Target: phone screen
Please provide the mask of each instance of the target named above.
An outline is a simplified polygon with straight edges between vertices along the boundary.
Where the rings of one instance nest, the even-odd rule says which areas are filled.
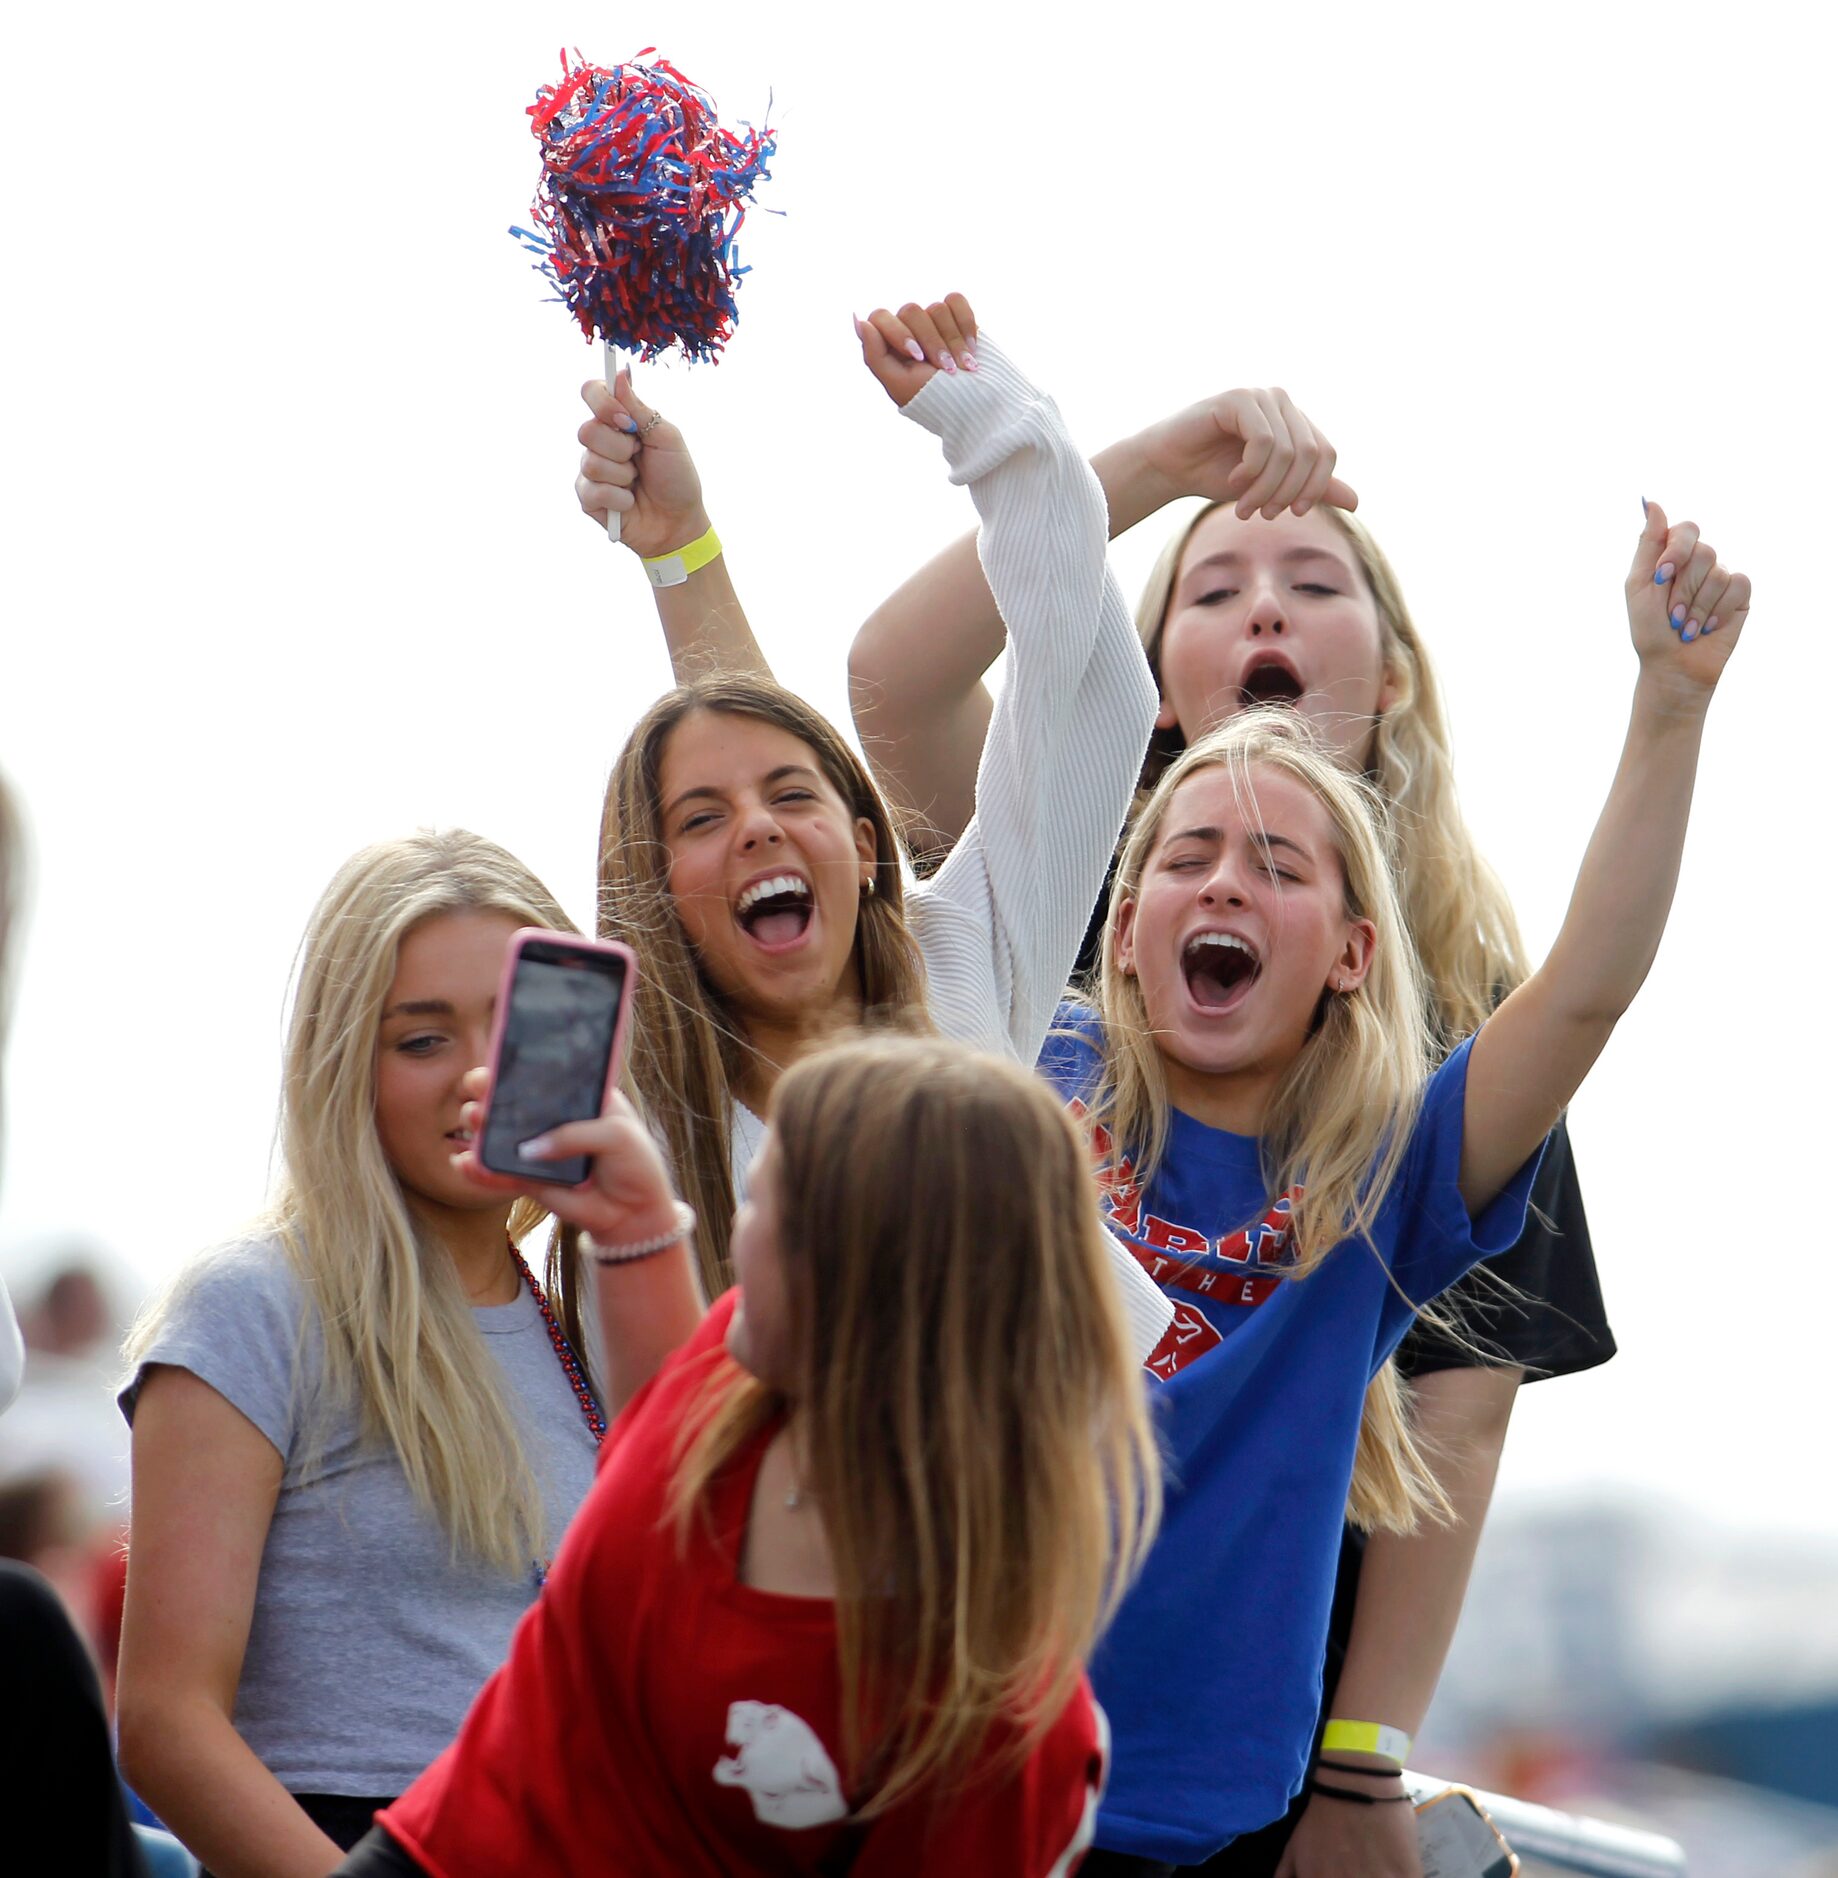
[[[1418,1810],[1419,1848],[1424,1878],[1512,1878],[1519,1866],[1493,1825],[1468,1793],[1455,1788],[1422,1805]]]
[[[625,960],[619,956],[527,940],[520,950],[510,986],[479,1160],[493,1171],[571,1185],[585,1181],[590,1161],[584,1154],[557,1161],[525,1161],[518,1152],[520,1144],[559,1125],[600,1115],[625,987]]]

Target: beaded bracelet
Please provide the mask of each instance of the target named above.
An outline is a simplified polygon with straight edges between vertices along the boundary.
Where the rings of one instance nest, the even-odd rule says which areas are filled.
[[[697,1225],[697,1214],[686,1202],[675,1201],[675,1224],[672,1230],[645,1240],[623,1244],[605,1244],[589,1233],[583,1235],[586,1248],[596,1264],[604,1266],[638,1261],[658,1254],[688,1238]]]

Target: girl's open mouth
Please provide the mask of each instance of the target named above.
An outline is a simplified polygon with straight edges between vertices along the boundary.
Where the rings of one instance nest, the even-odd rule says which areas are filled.
[[[1239,700],[1242,708],[1264,705],[1294,706],[1306,690],[1299,675],[1281,654],[1267,654],[1260,656],[1243,676],[1239,689]]]
[[[1252,947],[1238,935],[1222,932],[1199,932],[1189,940],[1182,953],[1182,969],[1193,1003],[1204,1013],[1221,1013],[1232,1009],[1241,1002],[1260,973],[1261,963]]]
[[[776,952],[795,946],[808,931],[815,909],[810,885],[802,876],[786,873],[757,880],[744,889],[735,905],[736,922],[763,951]]]

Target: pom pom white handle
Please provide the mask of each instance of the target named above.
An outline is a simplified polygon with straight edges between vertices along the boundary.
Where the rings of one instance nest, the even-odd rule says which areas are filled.
[[[618,356],[616,348],[609,342],[603,342],[604,368],[604,379],[609,392],[615,391],[618,368]],[[609,508],[606,519],[606,531],[609,542],[618,543],[621,536],[621,523],[620,512],[615,508]]]

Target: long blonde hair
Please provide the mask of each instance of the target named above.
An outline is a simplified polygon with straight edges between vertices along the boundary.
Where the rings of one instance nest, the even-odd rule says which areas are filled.
[[[942,1791],[967,1776],[998,1719],[1019,1721],[1016,1758],[1026,1754],[1063,1709],[1089,1650],[1147,1551],[1160,1511],[1160,1464],[1082,1144],[1053,1093],[1021,1066],[936,1040],[879,1036],[829,1048],[788,1071],[774,1096],[773,1130],[781,1158],[779,1242],[798,1332],[796,1400],[808,1439],[809,1481],[833,1559],[849,1782],[862,1817],[882,1811],[924,1783]],[[684,1430],[670,1502],[682,1543],[714,1476],[787,1400],[725,1360]]]
[[[542,883],[505,850],[475,834],[455,831],[421,833],[362,849],[339,869],[312,916],[300,953],[285,1049],[277,1189],[257,1230],[278,1239],[308,1299],[325,1348],[319,1438],[338,1409],[355,1405],[366,1435],[393,1447],[415,1498],[441,1521],[456,1549],[515,1574],[546,1546],[542,1504],[504,1392],[448,1252],[412,1211],[377,1137],[375,1106],[378,1032],[401,943],[413,929],[443,914],[480,911],[505,914],[523,924],[572,930],[570,921]],[[550,1238],[548,1294],[577,1353],[582,1351],[576,1236],[559,1228]],[[140,1318],[127,1341],[130,1364],[149,1348],[188,1271]],[[508,1226],[519,1237],[546,1217],[540,1208],[519,1201]]]
[[[1366,760],[1368,776],[1390,811],[1400,895],[1409,933],[1421,960],[1431,1022],[1444,1049],[1481,1026],[1502,995],[1526,978],[1528,966],[1512,905],[1501,882],[1481,855],[1460,811],[1447,724],[1434,671],[1393,569],[1367,528],[1354,515],[1324,504],[1320,511],[1340,529],[1352,550],[1378,614],[1384,666],[1394,685],[1394,701],[1377,719]],[[1165,544],[1140,597],[1135,618],[1159,687],[1161,641],[1181,561],[1195,528],[1225,504],[1203,507]],[[1155,733],[1143,773],[1146,787],[1156,782],[1185,743],[1179,727]]]
[[[629,1080],[641,1107],[662,1134],[682,1190],[700,1217],[697,1245],[704,1287],[713,1296],[732,1282],[727,1240],[736,1201],[729,1156],[736,1087],[743,1082],[751,1050],[744,1022],[703,970],[674,906],[660,795],[660,770],[669,738],[683,720],[698,710],[764,721],[805,743],[852,816],[870,820],[874,830],[873,889],[861,899],[855,943],[866,1023],[910,1030],[926,1029],[923,962],[905,922],[900,846],[888,811],[864,765],[822,714],[782,686],[748,675],[715,675],[687,683],[657,700],[634,728],[611,773],[604,800],[600,839],[598,919],[600,936],[629,944],[640,961],[646,995],[635,1002],[628,1053]]]
[[[1137,900],[1176,789],[1199,770],[1225,768],[1241,804],[1254,802],[1256,772],[1279,772],[1306,787],[1326,811],[1342,876],[1344,917],[1371,920],[1378,934],[1364,981],[1346,993],[1324,993],[1312,1032],[1273,1093],[1259,1139],[1268,1194],[1303,1188],[1291,1215],[1295,1264],[1284,1275],[1302,1281],[1344,1240],[1368,1239],[1404,1152],[1434,1055],[1422,983],[1394,881],[1388,811],[1374,784],[1347,771],[1319,744],[1306,721],[1278,707],[1237,714],[1172,759],[1130,831],[1118,869],[1105,930],[1097,993],[1104,1037],[1102,1077],[1090,1101],[1091,1125],[1103,1129],[1113,1178],[1127,1153],[1135,1181],[1147,1183],[1166,1150],[1170,1107],[1166,1079],[1139,979],[1118,968],[1116,950],[1122,908]],[[1358,1525],[1408,1531],[1426,1510],[1445,1515],[1449,1506],[1414,1439],[1395,1370],[1387,1363],[1368,1391],[1348,1515]]]

